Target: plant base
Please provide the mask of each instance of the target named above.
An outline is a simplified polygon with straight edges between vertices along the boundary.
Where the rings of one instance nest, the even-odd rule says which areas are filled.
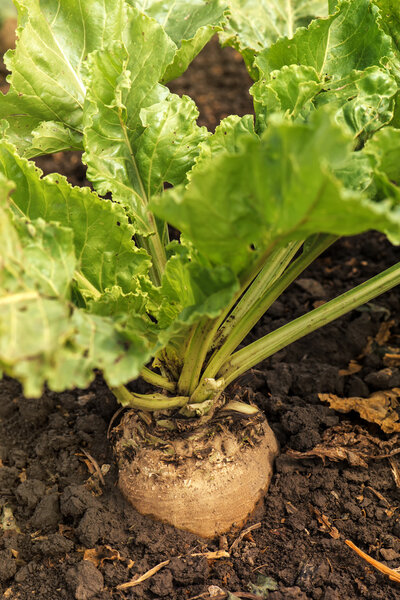
[[[170,434],[165,442],[155,438],[154,429],[148,437],[144,431],[144,425],[137,413],[131,412],[125,415],[117,430],[116,454],[119,467],[119,487],[126,498],[140,513],[205,538],[211,538],[224,533],[233,527],[242,526],[268,488],[273,472],[273,464],[278,452],[278,442],[262,414],[252,418],[222,417],[216,419],[203,430],[195,430],[187,434]]]

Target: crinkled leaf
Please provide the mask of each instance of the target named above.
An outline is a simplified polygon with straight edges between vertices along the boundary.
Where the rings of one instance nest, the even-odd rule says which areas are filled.
[[[394,98],[397,91],[396,81],[388,72],[377,67],[370,67],[362,71],[352,71],[349,75],[338,81],[321,81],[313,67],[304,67],[296,65],[283,66],[280,71],[273,71],[270,76],[259,80],[250,90],[254,97],[258,131],[263,131],[267,126],[269,114],[282,111],[289,118],[307,119],[310,113],[317,107],[329,104],[332,110],[336,109],[336,120],[347,127],[353,136],[370,135],[392,120],[394,107]]]
[[[173,40],[177,47],[173,62],[168,66],[161,81],[166,82],[177,77],[183,73],[195,57],[216,32],[220,31],[226,7],[226,3],[220,0],[171,0],[167,3],[163,0],[128,0],[130,4],[157,20],[164,28],[169,37]]]
[[[293,64],[292,66],[284,65],[281,70],[272,72],[268,77],[261,79],[251,87],[250,92],[254,99],[257,119],[257,126],[259,130],[263,131],[267,124],[267,118],[270,113],[278,112],[282,112],[289,118],[295,119],[300,115],[305,119],[314,109],[312,101],[322,88],[322,84],[318,75],[313,67],[304,66]]]
[[[377,133],[366,145],[363,152],[374,157],[376,166],[395,184],[400,185],[400,131],[391,127],[386,127]]]
[[[118,285],[127,293],[135,289],[135,276],[148,272],[150,261],[145,251],[137,249],[132,239],[134,231],[121,207],[108,200],[102,199],[87,188],[72,187],[62,175],[54,174],[41,178],[41,171],[28,161],[19,157],[11,145],[4,142],[0,146],[0,172],[16,183],[16,188],[12,195],[12,205],[17,213],[25,216],[32,220],[40,218],[48,222],[57,222],[73,231],[73,237],[77,262],[77,272],[78,282],[84,286],[86,280],[88,294],[93,289],[95,295],[114,285]]]
[[[146,207],[150,195],[159,191],[165,181],[176,184],[182,181],[195,160],[198,145],[208,134],[205,128],[199,128],[196,123],[198,112],[192,101],[169,94],[168,90],[158,83],[166,67],[174,55],[175,45],[156,21],[131,9],[128,28],[130,41],[127,47],[117,44],[107,51],[99,52],[91,56],[90,75],[85,113],[85,160],[88,165],[88,175],[102,195],[111,190],[114,200],[123,204],[128,211],[138,232],[149,235],[154,229]]]
[[[315,106],[330,104],[338,108],[337,120],[346,125],[354,136],[358,136],[362,133],[370,135],[391,121],[393,115],[394,97],[397,91],[397,86],[394,78],[387,72],[376,67],[371,67],[361,71],[354,71],[338,82],[333,82],[330,89],[319,95],[315,101]]]
[[[155,351],[154,340],[137,327],[137,319],[126,320],[121,324],[112,317],[91,315],[73,306],[69,299],[69,291],[76,268],[75,248],[72,230],[38,219],[31,221],[12,214],[8,206],[9,186],[1,175],[0,186],[0,366],[5,373],[18,378],[23,384],[27,396],[39,396],[45,383],[57,391],[75,386],[86,387],[94,377],[94,369],[101,369],[110,385],[119,385],[137,376],[141,368]]]
[[[285,37],[279,40],[272,46],[261,52],[256,62],[262,73],[266,74],[272,71],[281,69],[285,65],[297,64],[314,67],[320,77],[324,75],[334,79],[341,79],[349,74],[354,70],[362,70],[370,66],[377,66],[392,53],[392,44],[390,39],[382,30],[378,22],[379,12],[378,8],[368,0],[341,0],[338,4],[338,11],[326,19],[319,19],[312,22],[307,29],[303,28],[299,29],[291,39]]]
[[[29,158],[36,157],[41,155],[45,155],[61,151],[82,150],[82,134],[67,127],[64,124],[50,121],[43,121],[37,128],[32,131],[32,137],[29,148],[24,153],[24,157]]]
[[[236,278],[230,269],[224,266],[210,267],[203,266],[191,258],[179,254],[170,258],[167,264],[162,284],[161,292],[164,297],[168,298],[170,304],[174,305],[179,323],[189,325],[197,321],[202,316],[213,318],[219,315],[222,309],[229,304],[238,285]]]
[[[11,88],[6,96],[0,96],[0,118],[5,118],[11,125],[10,138],[20,151],[30,148],[31,140],[31,132],[39,127],[42,121],[56,122],[58,128],[57,137],[59,145],[51,146],[52,151],[66,148],[71,135],[78,140],[82,127],[82,110],[85,93],[83,78],[85,64],[88,54],[97,48],[101,48],[112,39],[118,39],[124,20],[124,0],[70,0],[66,2],[59,0],[16,0],[19,18],[18,41],[15,51],[9,51],[6,56],[6,64],[12,74],[9,78]]]
[[[342,129],[329,118],[325,111],[316,111],[308,124],[286,122],[281,119],[273,119],[259,142],[250,135],[237,155],[221,154],[212,160],[200,162],[192,171],[190,181],[186,189],[180,188],[169,190],[153,203],[155,212],[182,231],[195,246],[215,264],[228,264],[239,273],[259,254],[278,240],[301,239],[318,232],[346,235],[355,234],[370,228],[390,230],[399,228],[399,215],[392,213],[387,203],[372,203],[351,190],[346,190],[332,174],[333,169],[341,167],[349,153],[349,142]]]
[[[380,24],[382,28],[392,39],[394,55],[391,61],[398,79],[400,78],[400,3],[396,0],[373,0],[376,5],[381,9],[381,17]]]
[[[282,110],[291,118],[307,118],[310,111],[314,108],[328,103],[337,110],[336,119],[347,126],[353,136],[370,135],[392,119],[397,86],[395,80],[381,65],[387,63],[387,57],[392,51],[391,41],[379,25],[379,10],[367,0],[342,0],[338,5],[338,10],[328,18],[313,21],[308,28],[300,28],[292,39],[282,38],[255,59],[261,75],[260,80],[252,87],[259,131],[266,127],[269,113]],[[363,29],[356,29],[361,22]]]
[[[241,140],[246,138],[250,135],[257,138],[254,128],[254,119],[252,115],[246,115],[242,117],[236,115],[232,115],[222,120],[215,130],[214,134],[210,135],[200,146],[200,152],[198,157],[196,163],[216,156],[222,152],[235,153],[239,151],[241,146]]]
[[[292,37],[298,27],[307,25],[313,18],[327,16],[327,0],[267,0],[229,0],[230,16],[228,23],[220,37],[224,45],[230,45],[237,49],[243,56],[254,77],[257,78],[256,71],[251,68],[255,55],[265,48],[269,46],[282,36]]]

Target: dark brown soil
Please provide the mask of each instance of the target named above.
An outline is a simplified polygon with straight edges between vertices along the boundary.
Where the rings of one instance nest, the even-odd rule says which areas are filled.
[[[6,599],[72,600],[125,598],[185,600],[208,599],[241,598],[279,600],[400,599],[400,586],[375,570],[344,544],[348,538],[368,554],[394,568],[400,565],[400,505],[399,458],[383,458],[397,449],[398,439],[359,419],[355,413],[339,415],[318,400],[320,391],[347,396],[366,396],[375,391],[400,387],[400,368],[387,368],[387,348],[399,347],[399,294],[395,290],[284,350],[244,377],[231,391],[257,402],[266,413],[283,449],[265,505],[248,525],[256,526],[240,538],[237,533],[208,542],[139,516],[123,499],[116,487],[116,472],[107,438],[108,425],[118,406],[100,377],[88,390],[58,394],[47,392],[38,402],[22,397],[18,383],[5,378],[0,387],[0,589]],[[325,253],[275,305],[248,338],[254,339],[399,260],[399,253],[376,233],[341,241]],[[190,93],[199,103],[202,122],[213,128],[223,115],[250,112],[247,75],[237,55],[211,44],[181,81],[174,83],[174,91]],[[84,182],[84,172],[76,155],[39,160],[45,171],[61,170],[76,184]],[[348,460],[299,459],[299,454],[327,444],[333,438],[333,451],[350,442]],[[118,586],[168,560],[160,570],[135,587],[119,591]],[[354,359],[362,369],[348,376],[340,373]],[[205,552],[227,550],[230,557],[209,559]],[[368,466],[356,466],[361,457]]]

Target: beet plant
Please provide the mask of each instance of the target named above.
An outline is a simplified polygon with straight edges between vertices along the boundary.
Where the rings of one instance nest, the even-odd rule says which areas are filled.
[[[0,98],[2,138],[0,149],[0,365],[3,372],[21,381],[26,396],[39,397],[45,385],[55,391],[88,386],[99,370],[121,405],[129,407],[115,433],[122,493],[142,512],[208,537],[244,521],[268,486],[278,443],[257,408],[230,395],[228,386],[248,370],[292,342],[399,284],[400,263],[248,345],[245,337],[273,303],[304,269],[340,237],[372,230],[384,232],[393,243],[400,243],[400,95],[400,10],[392,0],[168,0],[15,0],[19,20],[17,50],[6,53],[10,90]],[[241,53],[253,78],[254,115],[225,118],[213,133],[197,125],[198,111],[193,100],[170,93],[166,83],[182,74],[214,33]],[[31,159],[43,154],[81,149],[93,189],[72,187],[61,174],[42,175]],[[149,393],[133,392],[129,382],[141,377]]]

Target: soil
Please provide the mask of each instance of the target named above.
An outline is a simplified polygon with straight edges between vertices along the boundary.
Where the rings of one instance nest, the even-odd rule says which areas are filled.
[[[208,542],[141,516],[125,502],[115,485],[117,475],[106,433],[118,405],[99,376],[89,389],[60,393],[46,392],[39,401],[23,398],[18,382],[5,378],[0,385],[0,586],[4,598],[52,600],[166,599],[180,600],[237,598],[280,600],[400,599],[400,584],[379,573],[344,543],[348,539],[374,558],[395,569],[400,563],[400,465],[398,457],[398,434],[384,434],[379,427],[362,420],[355,412],[340,415],[319,400],[318,393],[365,397],[371,393],[400,387],[399,351],[400,339],[398,290],[393,290],[358,310],[298,342],[263,363],[232,386],[231,394],[253,401],[263,409],[282,446],[266,502],[242,530]],[[250,341],[398,261],[399,253],[381,236],[373,233],[335,243],[274,305],[249,337]],[[247,92],[249,80],[240,58],[228,49],[220,50],[214,42],[205,49],[182,79],[173,84],[174,91],[187,92],[200,104],[201,122],[213,128],[221,117],[231,113],[252,112]],[[44,171],[61,170],[76,184],[83,184],[85,175],[77,154],[38,160]],[[117,588],[159,565],[160,569],[134,587]]]

